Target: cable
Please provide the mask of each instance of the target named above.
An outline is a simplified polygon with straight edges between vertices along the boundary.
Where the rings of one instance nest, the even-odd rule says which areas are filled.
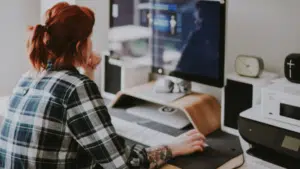
[[[244,165],[245,163],[245,156],[243,151],[242,156],[243,160],[241,164],[240,165],[233,168],[234,169],[238,169]],[[249,147],[253,147],[251,146],[253,145],[249,144],[248,143]]]
[[[245,164],[245,160],[244,153],[242,155],[243,160],[241,164],[240,165],[233,168],[234,169],[238,169],[244,165]]]

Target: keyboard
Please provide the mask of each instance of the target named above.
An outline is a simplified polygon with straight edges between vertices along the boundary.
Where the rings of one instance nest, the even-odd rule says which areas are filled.
[[[111,116],[112,120],[112,124],[113,124],[116,130],[117,134],[118,134],[123,137],[136,142],[141,143],[145,145],[150,147],[155,146],[171,143],[175,141],[176,137],[157,131],[140,125],[138,124],[127,121],[113,116]]]
[[[172,136],[152,129],[142,126],[136,123],[134,123],[121,119],[117,117],[111,116],[112,122],[116,130],[117,134],[129,140],[151,147],[156,146],[169,144],[174,142],[177,137]],[[209,145],[205,143],[204,147],[209,147]]]

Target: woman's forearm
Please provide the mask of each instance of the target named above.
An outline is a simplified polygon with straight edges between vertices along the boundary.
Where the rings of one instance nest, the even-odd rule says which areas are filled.
[[[158,146],[160,147],[148,148],[146,149],[148,156],[148,162],[149,160],[150,168],[148,169],[155,169],[160,167],[165,164],[171,159],[174,157],[174,156],[170,147],[168,146]]]

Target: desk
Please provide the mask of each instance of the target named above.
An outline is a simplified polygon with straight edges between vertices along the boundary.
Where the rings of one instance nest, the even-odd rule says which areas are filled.
[[[231,167],[224,167],[218,168],[230,160],[242,154],[242,151],[238,137],[225,133],[221,131],[217,131],[207,136],[207,142],[210,146],[202,153],[196,153],[192,155],[180,157],[173,159],[168,163],[174,166],[177,166],[182,169],[231,169],[237,166]],[[128,114],[124,109],[109,108],[110,115],[127,120],[133,122],[141,121],[142,119],[138,117]],[[141,124],[141,125],[164,132],[162,130],[169,130],[165,132],[176,132],[175,129],[171,129],[161,124],[157,124],[154,122],[149,123]],[[141,144],[127,139],[127,144],[130,145],[137,144]],[[237,164],[241,164],[241,157],[239,161],[239,158]],[[166,169],[171,169],[168,165]],[[183,130],[190,130],[187,128]],[[246,169],[245,167],[240,169]]]

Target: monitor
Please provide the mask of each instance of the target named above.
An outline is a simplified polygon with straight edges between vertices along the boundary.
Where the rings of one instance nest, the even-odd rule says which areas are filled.
[[[150,42],[152,35],[152,29],[150,26],[150,5],[151,5],[149,0],[110,0],[110,15],[109,44],[109,48],[111,55],[119,58],[120,59],[127,59],[133,63],[140,64],[145,64],[152,67],[151,43]]]
[[[173,76],[183,79],[217,87],[222,87],[224,82],[225,32],[225,0],[125,0],[111,0],[110,45],[110,50],[120,56],[129,56],[144,63],[150,64],[153,72],[161,74]]]
[[[162,74],[167,74],[187,80],[218,87],[222,87],[224,82],[224,73],[225,21],[225,1],[202,0],[198,1],[194,0],[153,0],[153,38],[152,43],[153,67],[153,71]]]

